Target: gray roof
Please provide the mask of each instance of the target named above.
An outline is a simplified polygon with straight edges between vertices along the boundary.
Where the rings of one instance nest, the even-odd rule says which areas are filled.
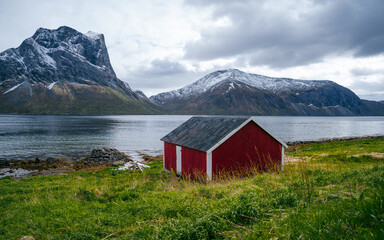
[[[216,145],[225,138],[236,129],[240,127],[243,124],[253,119],[249,117],[192,117],[168,134],[160,140],[181,146],[182,146],[206,152]],[[282,142],[274,137],[278,141],[284,146],[287,146]],[[255,122],[258,125],[263,129],[260,125]]]

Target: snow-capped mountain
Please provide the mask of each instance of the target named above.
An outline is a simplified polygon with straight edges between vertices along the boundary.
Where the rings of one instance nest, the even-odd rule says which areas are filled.
[[[111,65],[103,34],[91,32],[83,34],[69,27],[63,26],[54,30],[39,28],[33,36],[23,41],[19,48],[12,48],[0,53],[0,112],[23,113],[72,113],[87,114],[110,113],[149,113],[158,108],[132,91],[127,83],[118,79]]]
[[[207,75],[195,82],[182,88],[168,92],[159,94],[151,98],[154,102],[159,103],[159,101],[170,98],[186,98],[200,94],[201,94],[207,91],[213,91],[214,88],[224,83],[231,83],[228,90],[234,89],[234,84],[240,82],[254,88],[275,92],[301,90],[321,87],[335,83],[331,81],[297,80],[286,78],[276,78],[243,72],[237,69],[230,69],[228,70],[222,70],[216,71]]]
[[[222,70],[211,73],[191,84],[177,90],[163,93],[150,97],[150,100],[156,104],[175,113],[184,114],[238,114],[261,115],[373,115],[378,114],[365,106],[366,103],[361,101],[352,91],[339,85],[334,82],[325,80],[298,80],[286,78],[275,78],[243,72],[236,69],[230,69],[228,70]]]

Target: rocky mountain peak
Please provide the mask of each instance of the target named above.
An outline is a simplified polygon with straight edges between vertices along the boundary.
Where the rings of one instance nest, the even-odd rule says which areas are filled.
[[[61,42],[62,41],[69,41],[67,40],[76,36],[82,35],[83,34],[74,29],[66,26],[62,26],[57,29],[51,29],[41,28],[37,29],[35,33],[32,37],[33,39],[41,45],[48,48],[55,47],[57,47],[57,43]]]
[[[91,32],[84,34],[72,28],[66,26],[62,26],[57,29],[52,29],[39,28],[33,36],[23,41],[21,45],[17,48],[8,49],[0,54],[0,62],[2,66],[0,69],[0,81],[12,80],[15,83],[9,83],[9,85],[16,85],[23,79],[27,78],[30,83],[41,83],[45,85],[55,82],[64,82],[95,84],[99,84],[107,86],[117,87],[125,85],[118,82],[110,61],[103,34]]]
[[[225,71],[231,72],[232,77],[233,76],[246,74],[244,73],[246,72],[243,72],[237,69],[229,69]]]
[[[18,48],[12,48],[0,53],[0,113],[20,113],[91,114],[99,113],[103,114],[150,113],[160,111],[158,107],[154,106],[148,99],[140,96],[133,92],[127,83],[118,79],[111,65],[103,34],[92,32],[82,33],[70,27],[64,26],[55,29],[39,28],[32,37],[26,38]]]
[[[97,33],[92,31],[88,31],[85,35],[92,39],[97,40],[102,38],[104,41],[104,35],[100,33]]]
[[[32,38],[37,44],[51,52],[60,51],[66,51],[81,57],[85,58],[85,60],[96,66],[103,67],[112,74],[115,75],[112,67],[110,62],[103,34],[101,34],[89,31],[87,34],[83,34],[72,28],[66,26],[62,26],[57,29],[52,30],[43,28],[39,28],[31,38],[24,41],[24,43],[30,43]]]

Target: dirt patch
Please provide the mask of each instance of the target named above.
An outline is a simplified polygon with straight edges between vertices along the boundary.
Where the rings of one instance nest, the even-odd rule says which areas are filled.
[[[231,194],[232,196],[237,195],[243,192],[243,190],[241,189],[236,189],[236,190],[231,192]]]
[[[324,157],[325,157],[329,155],[330,154],[323,153],[321,154],[320,154],[317,156]]]
[[[287,163],[296,162],[300,162],[307,161],[311,158],[307,157],[302,157],[288,156],[284,156],[284,161]]]
[[[353,155],[353,157],[370,156],[374,158],[384,158],[384,153],[380,153],[375,152],[371,153],[368,153]]]
[[[152,156],[144,153],[140,153],[141,158],[144,160],[143,163],[150,163],[155,161],[158,162],[162,162],[163,160],[163,155]]]

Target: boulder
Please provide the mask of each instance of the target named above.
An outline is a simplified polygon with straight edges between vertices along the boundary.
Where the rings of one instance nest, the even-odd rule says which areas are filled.
[[[108,166],[116,166],[124,164],[125,162],[130,161],[129,157],[127,156],[123,153],[115,149],[111,148],[95,148],[94,150],[93,148],[90,156],[87,160],[88,163],[99,164],[104,164]]]

